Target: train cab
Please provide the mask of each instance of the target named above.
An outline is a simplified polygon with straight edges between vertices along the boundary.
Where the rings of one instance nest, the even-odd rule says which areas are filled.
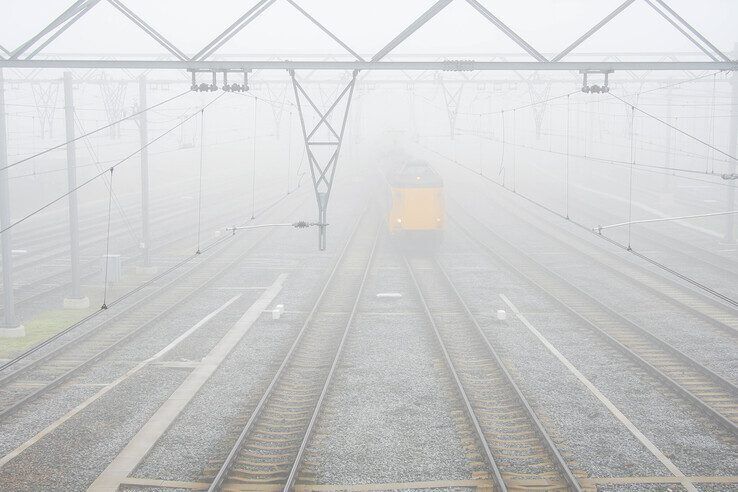
[[[443,191],[443,181],[440,175],[426,162],[416,161],[405,164],[389,178],[391,197],[390,210],[388,218],[388,227],[391,234],[397,236],[426,238],[440,240],[445,226],[445,209]]]

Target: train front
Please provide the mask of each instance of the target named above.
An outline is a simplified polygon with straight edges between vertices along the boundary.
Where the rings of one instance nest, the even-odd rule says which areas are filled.
[[[404,241],[436,244],[441,241],[445,224],[445,211],[443,191],[443,181],[439,174],[429,165],[424,162],[414,162],[405,165],[390,178],[391,202],[388,223],[389,230],[392,235]]]

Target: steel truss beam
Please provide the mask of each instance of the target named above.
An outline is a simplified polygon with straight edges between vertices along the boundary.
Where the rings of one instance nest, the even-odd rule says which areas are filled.
[[[322,252],[326,247],[327,209],[349,114],[358,72],[354,70],[350,80],[340,93],[325,111],[321,110],[310,97],[296,77],[293,69],[290,73],[307,153],[314,187],[319,214],[319,248]],[[305,116],[307,110],[319,118],[318,123],[313,126],[308,127]],[[339,114],[340,127],[337,131],[331,123],[331,116],[334,112]],[[345,100],[345,110],[341,113],[337,111],[338,105]],[[328,157],[326,160],[323,150],[328,148]],[[312,110],[307,109],[305,102]]]
[[[471,60],[374,62],[344,61],[265,61],[261,60],[230,61],[226,60],[193,62],[166,60],[78,60],[0,60],[0,67],[27,69],[34,68],[63,69],[63,68],[98,69],[194,70],[201,71],[285,70],[386,71],[449,71],[453,72],[474,71],[577,71],[585,70],[596,71],[623,71],[627,70],[672,71],[693,70],[738,71],[738,61],[723,62],[707,61],[644,61],[596,62],[592,61],[546,62],[479,61]]]
[[[258,0],[256,4],[191,58],[124,5],[122,0],[106,0],[177,59],[148,60],[144,59],[114,60],[101,56],[96,59],[71,58],[38,60],[33,57],[102,0],[77,0],[45,28],[14,51],[0,50],[8,55],[7,60],[0,56],[0,67],[27,68],[106,68],[196,70],[251,70],[268,69],[291,70],[431,70],[438,71],[496,70],[547,71],[555,70],[594,71],[621,70],[736,70],[738,63],[724,54],[662,0],[642,0],[712,60],[687,62],[669,61],[598,62],[592,61],[561,61],[637,0],[626,0],[611,13],[562,51],[549,59],[523,39],[477,0],[463,0],[512,40],[528,55],[536,61],[512,62],[502,60],[488,61],[456,59],[452,60],[422,61],[420,56],[401,61],[384,61],[398,46],[442,11],[455,0],[439,0],[367,61],[293,0],[285,0],[303,16],[333,40],[355,60],[348,61],[333,60],[313,61],[257,60],[213,60],[215,52],[273,5],[278,0]],[[20,56],[33,50],[24,60]]]

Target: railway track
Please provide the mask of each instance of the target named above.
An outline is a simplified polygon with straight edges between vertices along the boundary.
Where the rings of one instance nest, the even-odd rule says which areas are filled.
[[[55,261],[62,260],[67,261],[70,252],[69,247],[68,230],[64,229],[55,235],[38,239],[39,243],[35,245],[43,249],[30,257],[14,263],[14,272],[16,276],[28,270],[46,268]],[[93,257],[100,253],[108,237],[105,231],[106,216],[99,216],[95,220],[85,219],[91,224],[81,228],[79,237],[83,238],[80,244],[80,253],[84,256],[86,250],[94,250]],[[170,227],[174,224],[182,227],[188,227],[186,220],[192,211],[178,207],[161,207],[167,201],[159,199],[151,210],[153,219],[149,227],[153,229],[163,226]],[[125,247],[125,254],[135,254],[140,251],[137,237],[131,236],[129,225],[121,216],[111,219],[111,231],[110,238],[113,244],[119,244],[123,238],[129,242]],[[54,277],[69,273],[67,264],[59,264],[63,271],[53,271],[49,274],[45,274],[24,284],[16,284],[16,289],[33,288],[50,282]],[[84,269],[99,263],[99,259],[87,260],[80,266]],[[271,190],[276,184],[275,180],[268,180],[261,188]],[[34,245],[16,240],[14,244],[24,248]],[[28,279],[29,274],[22,275],[24,280]]]
[[[257,233],[253,236],[239,236],[250,238],[246,246],[240,240],[226,240],[218,244],[191,267],[178,272],[174,278],[158,286],[150,293],[84,332],[65,338],[34,360],[21,367],[17,363],[5,369],[6,375],[0,378],[0,418],[7,417],[28,403],[61,384],[95,361],[101,358],[139,333],[150,327],[196,296],[203,289],[227,273],[270,235],[275,229],[268,229],[261,233]],[[280,215],[292,216],[302,206],[304,198],[298,207],[290,209],[289,213]]]
[[[379,232],[377,221],[372,213],[366,213],[357,224],[334,266],[313,307],[275,374],[236,440],[230,452],[214,476],[206,476],[211,491],[232,488],[278,488],[291,489],[298,481],[311,482],[311,471],[302,469],[304,453],[339,361],[356,312],[373,259]]]
[[[734,437],[738,436],[738,388],[733,384],[643,328],[620,315],[590,295],[536,261],[473,217],[466,215],[483,233],[487,240],[480,239],[467,227],[454,218],[452,222],[495,261],[501,263],[544,292],[557,303],[616,348],[686,399],[724,428]]]
[[[661,232],[652,228],[647,231],[637,228],[632,232],[637,244],[644,244],[655,251],[668,253],[671,258],[688,261],[692,267],[698,265],[704,270],[723,275],[727,272],[734,276],[738,276],[738,262],[733,259],[702,248],[690,242],[678,238],[678,234],[683,232],[675,230],[677,226],[673,225],[665,231]],[[605,210],[591,204],[586,204],[580,201],[575,201],[581,206],[580,210],[590,223],[597,223],[602,221],[602,216],[607,217],[610,223],[617,223],[620,219]],[[644,250],[643,245],[639,249]]]
[[[404,259],[422,305],[468,416],[475,431],[477,441],[487,462],[489,477],[499,490],[517,489],[582,490],[581,486],[523,394],[510,375],[501,359],[441,265],[435,259],[425,258]]]
[[[18,291],[15,303],[16,309],[25,308],[43,300],[56,293],[61,291],[71,285],[69,280],[70,270],[66,270],[59,272],[53,272],[41,278],[16,287]],[[182,224],[182,226],[169,231],[165,236],[154,238],[154,246],[151,252],[163,251],[193,236],[192,226],[188,224]],[[100,274],[102,266],[99,257],[81,263],[81,279],[88,281],[93,280],[95,276]],[[223,212],[219,217],[217,224],[203,224],[204,229],[213,226],[223,227],[227,220],[235,220],[243,211],[239,208],[233,208]],[[137,257],[136,253],[140,251],[138,245],[132,245],[124,250],[118,251],[124,255],[130,255],[122,264],[127,265],[134,261]],[[0,314],[4,308],[0,303]]]
[[[708,295],[683,285],[675,281],[632,262],[625,261],[620,257],[601,248],[596,247],[580,239],[574,240],[565,236],[565,233],[551,230],[551,226],[547,226],[532,214],[519,208],[515,208],[496,199],[495,206],[503,209],[533,227],[542,238],[575,253],[590,258],[613,274],[630,283],[634,283],[638,286],[679,308],[687,311],[704,320],[732,337],[738,337],[738,310]]]

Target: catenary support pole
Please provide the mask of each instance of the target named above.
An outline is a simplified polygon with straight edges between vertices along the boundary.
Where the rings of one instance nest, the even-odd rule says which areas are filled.
[[[141,222],[142,239],[141,250],[141,267],[149,273],[154,273],[151,266],[150,251],[151,242],[150,237],[150,227],[149,204],[150,200],[149,183],[148,123],[146,110],[147,106],[147,81],[144,74],[139,79],[139,110],[141,113],[139,121],[140,141],[141,150],[140,154],[141,166]]]
[[[729,148],[728,153],[734,157],[738,151],[738,73],[733,72],[731,80],[732,90],[731,110],[729,142]],[[736,242],[735,225],[735,215],[728,215],[726,221],[725,242],[732,244]],[[735,210],[735,186],[731,186],[727,188],[727,206],[726,210]],[[736,162],[732,159],[729,165],[728,172],[732,174],[736,173]],[[738,56],[738,44],[736,44],[734,56]]]
[[[15,304],[13,288],[13,266],[11,230],[6,230],[1,236],[2,246],[3,294],[3,319],[0,328],[0,336],[8,337],[13,336],[21,336],[25,334],[24,329],[19,324],[15,316]],[[8,165],[7,152],[7,138],[3,71],[0,67],[0,226],[3,230],[11,224],[9,192],[8,170],[4,168]]]
[[[75,115],[73,95],[73,73],[66,71],[63,77],[64,84],[65,108],[66,140],[69,142],[66,147],[67,155],[67,176],[69,193],[68,200],[70,243],[71,275],[71,289],[68,296],[64,301],[65,308],[82,309],[89,307],[89,299],[82,296],[81,289],[79,243],[79,225],[77,192],[72,190],[77,188],[76,161],[75,129]]]

